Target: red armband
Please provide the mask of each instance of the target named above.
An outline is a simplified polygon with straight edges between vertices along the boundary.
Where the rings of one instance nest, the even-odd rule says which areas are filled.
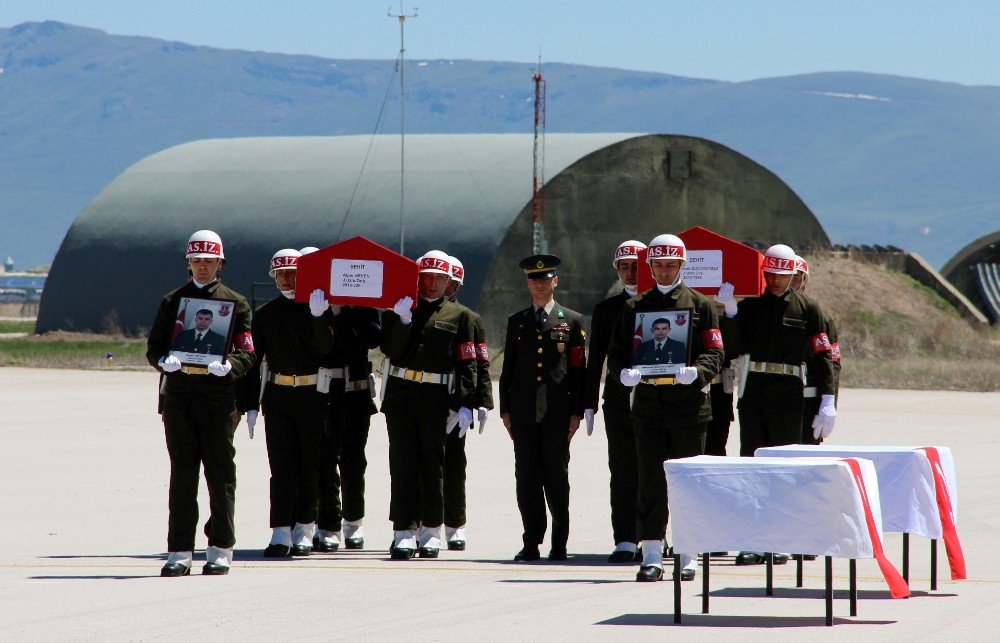
[[[701,343],[703,348],[710,349],[723,349],[723,341],[721,331],[715,328],[710,328],[701,332]]]
[[[233,348],[236,350],[246,350],[250,352],[254,352],[254,348],[252,334],[249,332],[245,332],[234,335]]]
[[[484,343],[477,343],[476,346],[477,355],[477,359],[484,362],[489,362],[489,353],[487,345]]]
[[[569,367],[581,367],[586,365],[586,360],[585,347],[581,345],[579,346],[573,346],[569,347],[568,362]]]
[[[831,355],[833,361],[839,363],[841,359],[841,355],[839,346],[839,342],[835,342],[830,345]]]
[[[815,354],[831,350],[831,345],[827,335],[824,331],[811,337],[809,339],[813,354]]]
[[[472,342],[465,342],[457,345],[456,350],[456,359],[459,361],[463,361],[474,360],[476,357],[476,353],[475,344]]]

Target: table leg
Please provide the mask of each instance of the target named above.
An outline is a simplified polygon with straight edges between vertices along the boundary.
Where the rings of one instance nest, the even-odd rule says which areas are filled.
[[[833,591],[832,568],[832,556],[825,556],[825,604],[826,612],[825,616],[826,620],[825,623],[828,627],[833,625]]]
[[[931,552],[930,563],[931,567],[930,574],[930,589],[933,591],[937,590],[937,539],[931,539]]]
[[[702,614],[709,614],[709,587],[710,583],[709,579],[710,569],[710,553],[705,551],[702,555],[703,577],[702,587],[703,592],[702,605]]]
[[[672,556],[674,564],[673,580],[674,590],[674,623],[677,624],[681,623],[681,569],[680,554],[675,554]]]
[[[849,573],[850,577],[849,586],[850,616],[857,616],[857,572],[856,559],[849,559]]]
[[[799,588],[803,587],[803,575],[804,559],[804,555],[799,555],[796,561],[796,587]]]
[[[902,564],[902,575],[907,584],[909,583],[909,532],[903,532],[902,555],[903,559]]]
[[[766,596],[770,597],[774,595],[773,590],[773,553],[769,552],[765,554],[766,560]]]

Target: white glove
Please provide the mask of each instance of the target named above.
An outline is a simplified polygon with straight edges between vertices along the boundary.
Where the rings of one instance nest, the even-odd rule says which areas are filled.
[[[479,434],[483,434],[484,427],[488,414],[488,409],[485,407],[479,407],[477,410],[478,430]]]
[[[696,381],[698,377],[698,371],[696,367],[690,366],[686,366],[679,369],[675,377],[676,384],[687,385]]]
[[[448,418],[446,425],[446,434],[450,434],[458,424],[459,420],[459,416],[457,412],[453,410],[449,410]]]
[[[224,364],[219,361],[214,361],[209,364],[207,368],[210,374],[221,377],[227,375],[232,369],[232,364],[227,360]]]
[[[715,296],[715,300],[723,305],[725,309],[725,313],[726,317],[731,318],[735,316],[738,310],[737,303],[734,297],[734,285],[730,283],[726,282],[720,286],[719,291]]]
[[[254,431],[255,425],[258,415],[258,411],[254,410],[248,410],[246,414],[246,422],[248,429],[249,438],[253,439],[254,435]]]
[[[393,308],[393,312],[398,315],[403,324],[409,324],[412,320],[412,312],[411,308],[413,304],[413,298],[406,296],[397,301]]]
[[[320,289],[314,289],[310,295],[309,300],[309,305],[312,316],[317,317],[321,317],[325,311],[329,308],[330,304],[326,301],[325,293]]]
[[[181,369],[182,365],[179,359],[175,356],[172,355],[161,359],[158,362],[163,372],[168,373],[175,372]]]
[[[593,432],[594,427],[595,409],[585,409],[584,415],[586,426],[587,435],[591,436]]]
[[[471,409],[465,407],[461,407],[458,412],[459,438],[463,438],[473,421],[473,414]]]
[[[836,411],[834,399],[834,395],[828,394],[823,394],[821,400],[819,410],[812,423],[814,440],[828,437],[832,432],[835,424],[836,416]]]
[[[641,373],[637,369],[627,368],[621,370],[620,379],[621,384],[627,387],[631,387],[637,385],[641,380]]]

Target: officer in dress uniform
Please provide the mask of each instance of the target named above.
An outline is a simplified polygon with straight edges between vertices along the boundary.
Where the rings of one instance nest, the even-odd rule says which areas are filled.
[[[255,363],[250,325],[250,310],[247,299],[219,282],[218,273],[225,260],[221,237],[210,230],[200,230],[189,238],[186,255],[192,280],[163,297],[147,340],[147,361],[163,374],[162,418],[171,468],[169,487],[168,560],[161,570],[161,577],[190,575],[198,517],[197,499],[200,469],[203,465],[210,499],[210,517],[204,528],[208,541],[203,575],[220,575],[229,573],[235,539],[234,515],[236,482],[233,437],[239,418],[236,410],[234,381],[244,375]],[[212,361],[206,367],[183,365],[177,357],[167,354],[177,331],[180,307],[185,299],[226,300],[233,302],[232,345],[219,347],[224,359]]]
[[[720,373],[723,357],[723,348],[715,306],[707,297],[687,287],[682,281],[680,271],[686,260],[686,246],[676,235],[663,234],[650,241],[647,257],[656,286],[648,291],[626,302],[614,328],[608,354],[608,369],[619,374],[621,385],[635,388],[632,415],[637,452],[639,489],[638,504],[639,539],[643,559],[636,580],[642,582],[659,580],[664,576],[662,559],[667,521],[667,489],[663,469],[663,460],[703,454],[707,424],[712,415],[708,391],[709,383]],[[658,313],[682,309],[686,323],[690,323],[690,360],[672,375],[644,375],[633,366],[633,352],[637,315]],[[693,580],[697,564],[693,551],[682,554],[682,580]]]
[[[310,556],[312,550],[318,512],[321,440],[327,428],[329,374],[323,368],[334,344],[328,303],[322,290],[312,291],[308,304],[294,301],[299,250],[281,249],[271,259],[269,272],[281,294],[263,305],[254,316],[252,324],[254,342],[261,359],[268,367],[255,370],[250,377],[251,390],[258,390],[264,378],[261,402],[265,419],[265,433],[270,472],[270,515],[271,539],[264,551],[264,557]]]
[[[823,313],[814,301],[792,290],[791,281],[795,271],[795,253],[788,245],[776,244],[765,252],[763,268],[766,289],[761,296],[734,301],[731,284],[724,284],[716,298],[725,308],[722,326],[727,341],[735,354],[750,356],[745,383],[741,388],[738,409],[740,423],[741,457],[752,457],[757,448],[799,443],[802,435],[803,393],[803,367],[815,375],[820,402],[813,424],[821,435],[829,435],[835,420],[833,363],[829,338],[824,330]],[[736,565],[750,565],[765,563],[765,554],[760,552],[739,552]],[[784,554],[774,554],[774,563],[783,565],[789,558]]]
[[[801,443],[806,444],[820,444],[828,434],[823,435],[819,429],[813,427],[813,421],[818,413],[821,399],[817,394],[817,375],[807,369],[805,387],[803,392],[804,402],[802,420],[802,434]],[[839,376],[841,368],[841,359],[838,334],[834,320],[824,311],[823,319],[824,331],[829,339],[833,364],[834,390],[835,400],[839,384]],[[796,254],[795,263],[796,273],[793,277],[791,286],[794,291],[804,295],[809,278],[809,266],[805,260]]]
[[[516,561],[531,561],[540,559],[539,547],[546,530],[546,502],[552,517],[551,547],[547,558],[551,561],[566,560],[569,529],[569,444],[584,414],[586,363],[586,333],[581,315],[557,303],[553,297],[558,281],[556,270],[561,261],[557,256],[543,254],[529,257],[518,263],[526,274],[532,305],[510,316],[507,324],[503,365],[499,385],[501,418],[514,444],[517,500],[523,523],[523,548],[515,556]]]
[[[607,561],[614,563],[637,562],[637,527],[638,465],[629,398],[630,391],[620,383],[617,373],[608,370],[605,382],[602,407],[607,435],[610,483],[611,520],[615,547]],[[601,379],[613,328],[627,300],[637,295],[638,267],[638,253],[647,246],[639,241],[631,240],[619,244],[612,261],[622,287],[621,292],[598,303],[593,310],[586,383],[586,406],[585,415],[588,435],[592,434],[594,414],[598,406]]]
[[[383,408],[388,426],[391,485],[390,518],[393,523],[394,536],[390,554],[392,559],[409,560],[416,551],[421,558],[437,558],[441,545],[441,526],[444,520],[443,495],[443,469],[446,433],[450,417],[456,417],[459,429],[467,429],[472,422],[476,399],[476,357],[473,324],[467,309],[446,299],[444,294],[451,276],[451,266],[447,254],[434,249],[419,258],[418,302],[414,311],[412,298],[404,297],[384,314],[382,350],[389,361]]]
[[[449,424],[445,447],[443,499],[445,534],[448,550],[465,551],[467,541],[466,526],[466,476],[467,460],[465,450],[465,437],[468,427],[457,428],[457,417]],[[472,321],[476,353],[476,399],[475,404],[480,435],[483,431],[488,413],[494,406],[489,368],[489,354],[486,342],[486,328],[481,316],[469,309]],[[455,257],[451,255],[452,274],[445,295],[450,301],[457,303],[458,292],[464,281],[464,265]]]

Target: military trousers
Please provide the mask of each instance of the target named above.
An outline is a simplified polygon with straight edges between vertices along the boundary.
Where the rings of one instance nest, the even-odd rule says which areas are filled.
[[[803,399],[803,406],[800,444],[816,445],[821,443],[823,439],[817,439],[813,437],[814,430],[812,424],[819,410],[821,398],[817,396]]]
[[[443,523],[443,469],[449,401],[447,387],[443,385],[411,382],[393,378],[383,409],[386,416],[389,441],[390,487],[390,517],[394,530],[415,530],[422,524],[433,529]]]
[[[801,380],[795,377],[784,375],[750,373],[744,395],[739,401],[738,408],[740,424],[740,456],[752,457],[757,448],[779,446],[799,443],[802,436],[803,398]]]
[[[602,408],[608,443],[608,462],[610,474],[610,500],[612,529],[615,544],[622,542],[638,543],[637,536],[638,466],[636,444],[628,398],[620,400],[606,400]]]
[[[459,429],[457,425],[445,439],[445,447],[443,475],[444,524],[448,527],[457,528],[466,525],[466,479],[467,459],[465,449],[466,436],[459,437]]]
[[[328,424],[328,404],[326,395],[316,391],[315,387],[289,387],[267,384],[261,407],[265,418],[265,431],[270,471],[270,527],[292,526],[297,523],[306,524],[316,522],[318,514],[320,463],[322,440]]]
[[[342,520],[353,521],[361,520],[365,514],[365,475],[367,464],[365,451],[369,434],[371,417],[374,408],[368,389],[331,396],[329,429],[323,439],[321,462],[319,512],[317,524],[320,529],[340,532]]]
[[[169,486],[168,551],[176,552],[193,551],[199,513],[197,498],[201,469],[203,465],[209,495],[210,517],[203,528],[210,546],[230,549],[235,543],[235,526],[234,521],[236,476],[233,438],[238,417],[234,406],[226,407],[200,404],[193,398],[177,399],[168,395],[164,400],[163,419],[166,443],[171,465]]]
[[[726,447],[728,440],[731,422],[735,419],[733,405],[734,393],[726,393],[722,384],[712,384],[710,390],[712,413],[712,419],[708,422],[704,453],[708,455],[727,456]]]
[[[527,546],[537,546],[542,542],[547,528],[546,504],[552,517],[551,548],[556,549],[565,548],[568,542],[569,526],[569,498],[570,490],[568,468],[570,458],[568,437],[569,416],[551,418],[547,415],[542,422],[512,425],[515,459],[516,499],[523,523],[523,543]]]
[[[667,500],[668,492],[663,466],[665,460],[701,455],[704,449],[707,424],[690,419],[676,420],[665,415],[657,416],[634,414],[633,419],[638,465],[638,540],[664,540],[668,516]]]

